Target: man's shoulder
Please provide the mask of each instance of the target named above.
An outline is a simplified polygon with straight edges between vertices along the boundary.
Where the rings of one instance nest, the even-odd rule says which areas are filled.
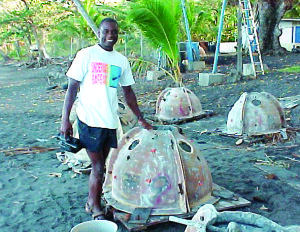
[[[85,53],[91,52],[95,50],[97,47],[97,45],[92,45],[81,49],[80,52]]]
[[[128,60],[126,56],[119,52],[115,50],[114,51],[115,56],[116,56],[120,59],[124,60]]]
[[[87,57],[91,57],[94,52],[95,54],[96,50],[96,49],[95,45],[91,45],[93,46],[86,47],[79,50],[76,55],[78,57],[84,57],[86,59]]]

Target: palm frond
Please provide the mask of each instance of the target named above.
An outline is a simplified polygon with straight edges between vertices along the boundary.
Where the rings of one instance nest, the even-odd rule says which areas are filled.
[[[178,34],[181,16],[180,0],[142,0],[131,5],[131,8],[128,13],[128,17],[132,23],[136,24],[142,32],[144,36],[148,38],[153,47],[157,48],[161,47],[162,51],[170,58],[172,68],[174,68],[175,77],[173,77],[176,82],[181,81],[178,79],[180,74],[178,66],[179,57],[178,44]]]

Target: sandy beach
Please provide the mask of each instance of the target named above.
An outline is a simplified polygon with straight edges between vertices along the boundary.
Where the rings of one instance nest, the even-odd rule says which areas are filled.
[[[35,69],[13,63],[0,65],[0,232],[65,232],[81,222],[91,220],[91,215],[87,214],[84,209],[88,191],[88,175],[74,173],[69,166],[62,163],[56,158],[56,153],[60,151],[57,141],[53,136],[57,135],[60,124],[61,112],[65,91],[61,86],[67,81],[60,78],[60,82],[49,85],[47,77],[50,71],[59,69],[60,65],[51,65]],[[245,79],[237,82],[205,87],[198,86],[198,73],[189,72],[183,75],[183,84],[197,95],[204,110],[212,110],[215,115],[198,120],[184,123],[178,125],[189,139],[193,140],[204,156],[211,171],[214,183],[224,187],[251,202],[250,206],[235,209],[240,211],[257,213],[266,217],[283,226],[300,224],[300,150],[299,135],[295,135],[291,140],[283,141],[262,140],[236,145],[236,138],[221,135],[218,129],[226,125],[228,113],[243,92],[267,92],[278,98],[299,95],[300,73],[279,72],[278,69],[300,64],[300,53],[290,53],[282,56],[264,56],[264,63],[268,65],[268,73],[255,79]],[[145,117],[151,120],[155,112],[155,101],[163,88],[174,85],[169,78],[163,78],[154,84],[140,80],[133,87]],[[293,128],[300,128],[300,106],[284,109],[288,125]],[[236,66],[236,56],[223,56],[219,62],[219,72],[227,74]],[[184,231],[185,226],[174,223],[166,223],[150,227],[146,231]],[[213,57],[206,60],[206,72],[211,71]],[[128,231],[119,221],[119,231]],[[56,88],[48,88],[57,84]]]

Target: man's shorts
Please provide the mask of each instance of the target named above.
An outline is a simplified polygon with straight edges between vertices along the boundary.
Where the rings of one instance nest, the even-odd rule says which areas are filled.
[[[112,148],[117,148],[117,142],[116,129],[99,128],[95,127],[91,127],[82,122],[78,119],[78,123],[79,137],[81,143],[83,147],[92,152],[98,152],[102,151],[103,145],[108,146]]]

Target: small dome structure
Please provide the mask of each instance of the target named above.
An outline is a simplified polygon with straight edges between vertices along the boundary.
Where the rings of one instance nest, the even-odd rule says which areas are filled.
[[[138,121],[137,117],[136,117],[128,106],[128,105],[119,100],[118,103],[118,116],[125,132],[126,132],[130,129],[131,129],[136,125]]]
[[[156,107],[156,117],[161,120],[166,121],[176,121],[193,118],[202,114],[202,107],[199,99],[193,92],[188,89],[184,87],[180,87],[176,88],[166,88],[159,96],[157,100]]]
[[[151,215],[163,215],[182,214],[197,210],[199,206],[212,198],[211,194],[212,190],[212,177],[205,159],[195,145],[179,132],[178,127],[168,126],[158,126],[151,130],[142,129],[137,127],[132,129],[119,140],[118,149],[112,149],[106,162],[107,171],[103,190],[107,204],[119,210],[131,213],[137,208],[152,208]]]
[[[228,115],[227,126],[227,134],[236,134],[240,135],[244,134],[253,135],[269,134],[278,132],[282,128],[286,127],[286,123],[284,113],[282,108],[278,100],[272,95],[268,93],[264,92],[259,93],[255,92],[248,93],[246,92],[241,95],[239,99],[234,105]]]

